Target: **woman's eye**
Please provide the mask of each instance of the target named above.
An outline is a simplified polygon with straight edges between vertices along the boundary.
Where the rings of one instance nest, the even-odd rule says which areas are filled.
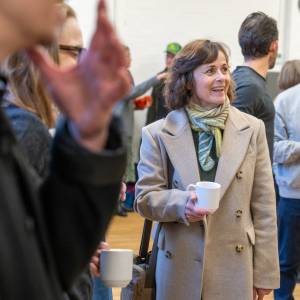
[[[205,73],[206,75],[210,76],[215,74],[215,69],[211,68],[212,69],[208,69]]]
[[[223,68],[221,69],[223,74],[227,74],[229,71],[229,67],[227,66],[223,66],[225,67],[221,67]]]

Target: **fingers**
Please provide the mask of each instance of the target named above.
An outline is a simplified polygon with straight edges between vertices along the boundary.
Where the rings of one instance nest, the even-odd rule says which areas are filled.
[[[253,291],[253,299],[256,300],[263,300],[263,299],[266,295],[270,294],[272,290],[270,289],[254,288]]]
[[[113,32],[113,28],[108,20],[107,15],[107,8],[106,1],[104,0],[100,0],[98,5],[97,20],[97,28],[103,27],[102,28],[102,30],[109,34]]]
[[[207,215],[206,213],[196,213],[192,210],[187,208],[185,213],[189,221],[194,222],[195,222],[199,221],[203,219],[203,217]]]
[[[91,273],[95,276],[100,276],[100,268],[99,263],[100,265],[99,255],[98,257],[94,256],[93,256],[91,260],[89,265]]]
[[[256,288],[253,288],[253,300],[257,300],[257,293]]]
[[[116,101],[120,100],[121,99],[126,95],[127,95],[130,89],[130,80],[128,74],[128,73],[125,69],[120,69],[115,77],[115,81],[109,84],[111,84],[109,91],[109,94],[105,95],[107,96],[106,98],[110,100],[113,99]]]
[[[99,269],[92,263],[90,263],[89,266],[91,274],[95,277],[99,277],[100,275]]]
[[[208,215],[209,213],[208,211],[198,208],[195,206],[197,198],[196,194],[192,191],[190,193],[190,198],[187,203],[186,206],[185,210],[185,214],[189,222],[196,222],[202,220],[204,216]]]
[[[59,72],[59,71],[57,67],[54,63],[45,49],[40,47],[36,47],[27,50],[27,54],[39,69],[41,72],[43,77],[44,77],[48,80],[53,81],[51,80],[55,79]]]
[[[125,66],[125,60],[126,62],[124,50],[120,42],[117,37],[112,25],[107,16],[106,9],[106,4],[104,0],[100,0],[98,8],[97,28],[92,40],[90,49],[96,53],[99,59],[103,61],[109,62],[114,64],[116,68],[121,66]]]
[[[270,289],[261,289],[261,291],[265,294],[263,295],[267,295],[271,293],[273,291]]]
[[[126,199],[126,193],[127,187],[125,183],[123,181],[121,185],[120,197],[119,197],[121,201],[125,201]]]
[[[190,191],[190,200],[194,203],[196,203],[197,199],[197,196],[195,192],[194,191]]]
[[[90,270],[94,277],[95,276],[100,276],[100,257],[102,250],[109,250],[110,248],[109,244],[105,242],[101,242],[98,247],[91,259],[90,264],[89,263]]]
[[[28,55],[40,71],[42,79],[44,80],[44,84],[52,98],[59,108],[60,110],[64,111],[65,107],[61,101],[61,95],[62,91],[65,87],[63,77],[67,74],[66,72],[62,73],[57,66],[50,57],[48,53],[44,48],[40,47],[35,47],[26,51]]]
[[[101,253],[101,250],[109,250],[110,249],[110,245],[106,242],[101,242],[98,249],[99,249]]]
[[[107,10],[106,1],[105,0],[101,0],[99,1],[98,10],[100,12],[106,12]]]
[[[202,216],[195,216],[188,214],[186,214],[187,218],[189,222],[198,222],[203,219],[204,215]]]

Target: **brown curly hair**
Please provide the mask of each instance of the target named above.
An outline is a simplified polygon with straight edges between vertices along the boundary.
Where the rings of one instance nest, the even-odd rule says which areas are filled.
[[[218,42],[213,42],[209,40],[196,40],[187,44],[176,56],[168,75],[165,88],[165,96],[166,106],[171,110],[179,109],[184,107],[190,103],[194,87],[193,71],[201,65],[213,62],[216,60],[220,51],[224,54],[228,64],[229,61],[229,56],[227,48],[225,45]],[[227,95],[230,101],[232,101],[234,97],[234,83],[231,78]]]

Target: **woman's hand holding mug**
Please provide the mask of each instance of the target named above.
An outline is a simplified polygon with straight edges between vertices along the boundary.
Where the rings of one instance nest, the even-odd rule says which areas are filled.
[[[190,191],[190,196],[185,208],[185,213],[186,217],[189,222],[197,222],[203,219],[203,217],[209,214],[210,212],[204,209],[198,208],[196,205],[197,200],[197,196],[195,192],[194,191]]]

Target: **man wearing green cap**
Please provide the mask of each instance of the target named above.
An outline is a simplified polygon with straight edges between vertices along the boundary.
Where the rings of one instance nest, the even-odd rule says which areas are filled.
[[[165,81],[163,79],[161,82],[154,87],[151,94],[153,102],[151,106],[148,110],[147,115],[146,124],[149,124],[166,116],[168,112],[167,108],[165,106],[164,89],[165,85]],[[166,51],[166,57],[165,61],[166,65],[164,70],[161,73],[167,72],[170,67],[171,67],[173,60],[175,56],[181,49],[182,48],[180,44],[175,42],[174,42],[167,44]]]

